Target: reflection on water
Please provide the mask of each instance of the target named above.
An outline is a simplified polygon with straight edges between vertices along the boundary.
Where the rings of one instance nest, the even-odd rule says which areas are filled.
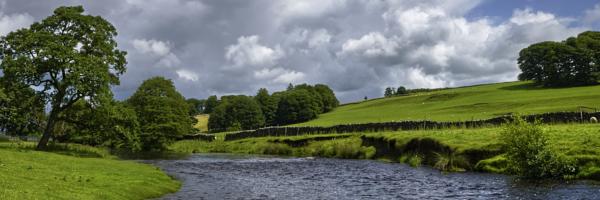
[[[600,186],[594,182],[576,182],[567,184],[518,182],[507,176],[476,173],[454,173],[445,175],[436,170],[424,167],[413,168],[400,164],[386,163],[368,160],[310,159],[221,154],[197,154],[182,160],[156,160],[151,162],[183,181],[183,186],[178,193],[167,195],[163,199],[595,199],[600,198]]]

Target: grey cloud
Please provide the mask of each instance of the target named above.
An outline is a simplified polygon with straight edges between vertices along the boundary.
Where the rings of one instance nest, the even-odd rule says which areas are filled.
[[[179,90],[187,97],[203,98],[213,94],[219,95],[241,93],[251,95],[259,88],[265,87],[272,91],[284,89],[288,83],[323,83],[331,85],[343,102],[359,100],[366,96],[371,98],[380,96],[385,86],[441,87],[514,80],[518,72],[515,59],[519,50],[532,42],[563,39],[585,29],[571,26],[568,20],[551,14],[529,10],[516,10],[511,19],[493,23],[485,18],[472,20],[462,17],[481,2],[477,0],[446,1],[442,0],[332,0],[328,1],[316,0],[299,1],[293,0],[220,1],[194,0],[107,0],[100,1],[52,0],[44,1],[0,0],[0,31],[14,29],[4,23],[8,17],[26,16],[17,26],[25,26],[33,20],[40,20],[49,15],[57,6],[83,4],[89,14],[102,16],[115,25],[119,33],[117,38],[120,47],[128,52],[128,71],[121,79],[122,84],[114,88],[117,97],[122,99],[131,95],[143,80],[153,76],[164,76],[173,79]],[[593,19],[596,9],[588,12],[586,19]]]

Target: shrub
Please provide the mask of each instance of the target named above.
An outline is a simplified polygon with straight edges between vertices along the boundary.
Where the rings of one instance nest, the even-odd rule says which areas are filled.
[[[548,140],[538,122],[532,123],[528,123],[520,117],[516,117],[515,120],[505,125],[500,135],[502,141],[506,152],[506,156],[508,163],[508,167],[518,175],[525,178],[560,178],[566,176],[575,174],[577,170],[574,166],[573,162],[565,157],[552,151],[548,146]]]

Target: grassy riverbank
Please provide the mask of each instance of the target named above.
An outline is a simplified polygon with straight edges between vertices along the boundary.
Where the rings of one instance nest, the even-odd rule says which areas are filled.
[[[501,127],[491,127],[476,129],[455,129],[365,133],[317,135],[286,137],[269,137],[251,138],[226,142],[220,139],[213,142],[195,141],[190,140],[177,142],[170,147],[175,151],[192,153],[207,152],[242,153],[247,154],[268,154],[305,157],[309,156],[358,159],[384,159],[395,162],[405,162],[414,166],[423,165],[429,165],[446,170],[467,170],[511,174],[507,169],[507,163],[504,157],[499,138]],[[544,131],[548,136],[550,148],[562,154],[567,158],[574,160],[579,170],[578,174],[573,178],[600,180],[600,126],[596,124],[569,124],[565,125],[542,125]]]
[[[334,111],[320,115],[317,119],[293,126],[329,126],[341,124],[345,124],[410,120],[459,121],[478,119],[487,119],[510,113],[533,114],[548,112],[571,111],[579,111],[581,106],[586,107],[585,111],[594,111],[594,108],[600,108],[600,85],[591,86],[560,88],[542,88],[534,85],[529,82],[509,82],[456,88],[424,93],[419,93],[408,96],[403,96],[377,99],[349,104],[338,107]]]
[[[81,145],[54,145],[49,152],[33,151],[34,143],[0,142],[0,199],[143,199],[160,197],[165,194],[177,191],[180,187],[180,183],[153,166],[136,162],[119,160],[105,150]]]

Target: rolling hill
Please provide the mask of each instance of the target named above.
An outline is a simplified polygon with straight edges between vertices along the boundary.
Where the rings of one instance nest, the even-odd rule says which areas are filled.
[[[530,82],[508,82],[504,83],[489,84],[455,88],[425,93],[419,93],[406,96],[377,99],[349,104],[338,107],[334,111],[320,115],[317,119],[307,122],[293,125],[297,126],[328,126],[342,124],[412,120],[458,121],[490,118],[511,113],[529,114],[549,112],[568,111],[591,111],[600,110],[600,85],[563,88],[544,88],[536,86]]]

